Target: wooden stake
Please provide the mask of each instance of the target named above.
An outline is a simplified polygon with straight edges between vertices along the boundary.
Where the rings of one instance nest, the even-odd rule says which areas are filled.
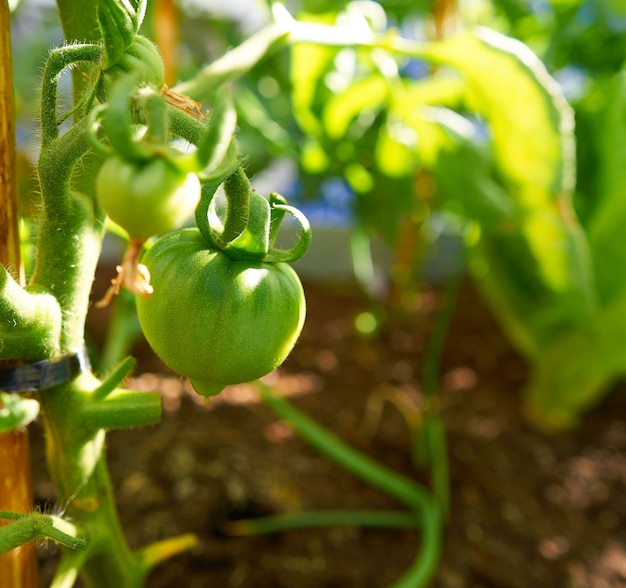
[[[15,165],[15,121],[10,36],[10,15],[7,0],[0,0],[0,261],[22,284],[24,279],[20,261]],[[27,513],[33,509],[33,500],[28,430],[0,434],[0,510]],[[38,581],[37,559],[34,545],[30,543],[0,557],[0,588],[36,588]]]
[[[155,40],[160,51],[164,63],[165,71],[165,81],[167,86],[174,86],[178,81],[178,70],[177,66],[180,28],[180,14],[175,0],[157,0],[154,7],[154,13],[153,20],[155,36]]]

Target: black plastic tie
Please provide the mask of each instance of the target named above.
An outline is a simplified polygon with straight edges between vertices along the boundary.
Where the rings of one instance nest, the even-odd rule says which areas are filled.
[[[54,360],[47,359],[32,363],[9,368],[0,368],[0,391],[11,393],[23,393],[40,391],[69,382],[80,373],[88,371],[91,366],[85,346],[76,352]]]

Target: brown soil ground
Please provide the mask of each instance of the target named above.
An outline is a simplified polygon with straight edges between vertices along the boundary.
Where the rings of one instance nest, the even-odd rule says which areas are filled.
[[[164,394],[164,417],[160,426],[109,434],[108,456],[122,520],[131,546],[138,546],[179,533],[194,532],[201,539],[199,548],[162,564],[150,579],[149,588],[176,586],[234,588],[382,588],[391,585],[411,563],[420,544],[417,530],[368,530],[344,527],[299,530],[258,536],[231,537],[222,532],[226,521],[275,513],[338,508],[400,509],[401,505],[351,476],[301,441],[245,386],[230,388],[205,409],[180,379],[164,369],[142,342],[134,349],[140,364],[128,387],[157,390]],[[442,558],[433,586],[440,588],[626,588],[626,393],[618,388],[573,431],[550,437],[534,430],[523,420],[519,394],[525,378],[525,368],[469,285],[462,289],[442,360],[439,403],[447,432],[451,487],[451,516],[445,529]],[[378,337],[367,339],[355,333],[354,318],[368,306],[353,286],[306,285],[309,318],[297,348],[272,381],[300,408],[350,444],[408,477],[425,479],[413,466],[406,420],[397,407],[387,403],[379,421],[372,417],[378,404],[393,391],[409,402],[404,413],[419,414],[421,358],[440,296],[435,289],[417,295],[411,316],[388,321]],[[54,504],[54,492],[45,474],[37,426],[34,435],[35,492],[41,504]],[[42,586],[46,585],[56,555],[53,548],[42,549]]]

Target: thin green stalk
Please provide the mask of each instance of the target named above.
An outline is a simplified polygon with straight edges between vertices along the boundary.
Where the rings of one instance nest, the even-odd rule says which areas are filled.
[[[83,373],[68,383],[39,393],[46,434],[46,452],[49,472],[54,483],[59,503],[63,505],[68,517],[87,534],[89,542],[83,558],[64,557],[53,585],[59,588],[70,587],[80,572],[89,588],[141,588],[148,573],[148,565],[128,548],[117,514],[104,453],[106,430],[123,426],[136,426],[160,421],[160,399],[155,395],[130,394],[118,391],[97,395],[103,384],[90,373]],[[101,250],[104,231],[103,215],[95,203],[93,185],[93,163],[86,135],[86,116],[64,134],[57,137],[56,102],[56,77],[68,60],[74,62],[85,48],[94,58],[98,52],[91,46],[55,54],[45,74],[42,101],[44,143],[38,166],[43,203],[43,217],[39,228],[37,259],[32,283],[57,297],[63,317],[60,341],[60,353],[72,352],[84,345],[84,327],[94,275]],[[87,9],[84,2],[66,4],[76,12]],[[88,30],[71,36],[77,38],[91,35]]]
[[[50,142],[58,137],[57,102],[57,89],[60,76],[64,69],[77,62],[84,61],[98,61],[101,54],[101,49],[99,45],[85,44],[64,47],[51,51],[44,71],[41,100],[41,121],[42,149],[46,148]]]
[[[430,466],[433,491],[440,507],[443,519],[447,519],[450,508],[450,487],[447,448],[445,428],[436,410],[435,402],[439,386],[439,380],[441,369],[441,358],[464,274],[463,258],[460,258],[446,282],[440,310],[436,316],[424,354],[422,366],[421,389],[427,400],[422,426],[416,430],[413,440],[413,457],[420,467]]]
[[[424,415],[422,425],[415,431],[413,443],[416,465],[430,468],[430,474],[432,490],[440,509],[443,521],[447,519],[450,511],[450,484],[446,435],[445,427],[439,415],[431,410],[427,410]]]
[[[315,511],[285,513],[277,515],[229,522],[222,526],[224,530],[228,535],[251,535],[280,532],[306,528],[344,526],[351,526],[365,528],[414,529],[419,523],[414,512],[398,511],[349,510],[323,510]]]
[[[35,512],[28,514],[15,513],[0,511],[0,519],[8,519],[14,521],[8,525],[0,527],[0,554],[4,554],[13,549],[36,539],[48,538],[71,549],[82,550],[87,549],[87,541],[79,535],[77,527],[59,517]]]
[[[436,396],[439,387],[438,383],[441,370],[441,358],[447,336],[464,274],[463,270],[464,266],[462,257],[457,263],[457,267],[452,268],[450,275],[446,281],[439,311],[436,315],[423,357],[421,380],[421,386],[422,392],[427,398],[432,399]]]
[[[427,490],[416,483],[377,462],[348,445],[300,411],[285,398],[277,395],[267,386],[259,382],[257,386],[263,399],[272,410],[291,425],[297,433],[318,450],[348,471],[412,509],[422,510],[430,506],[431,500]]]

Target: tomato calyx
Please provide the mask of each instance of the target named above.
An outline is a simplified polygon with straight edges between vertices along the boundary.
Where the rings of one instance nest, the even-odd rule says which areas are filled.
[[[235,169],[230,171],[225,177],[203,187],[201,199],[196,211],[196,225],[210,247],[222,251],[234,260],[241,260],[271,262],[294,262],[306,253],[311,241],[311,229],[307,218],[296,208],[288,205],[283,197],[273,192],[268,199],[253,190],[242,166],[238,165]],[[273,246],[281,224],[286,214],[291,215],[300,226],[300,234],[298,240],[293,247],[284,250]],[[214,205],[214,197],[222,181],[226,198],[226,210],[222,221]]]

